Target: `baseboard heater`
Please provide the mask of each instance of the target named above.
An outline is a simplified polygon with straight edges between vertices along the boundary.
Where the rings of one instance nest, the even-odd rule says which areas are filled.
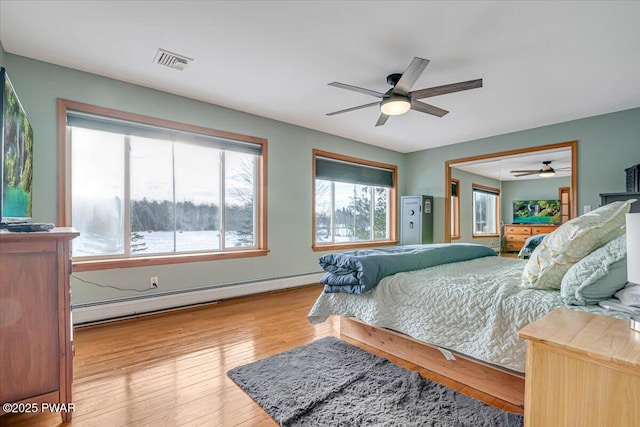
[[[78,326],[116,320],[129,317],[144,315],[191,306],[210,303],[220,300],[313,284],[318,283],[323,273],[308,273],[308,274],[234,283],[167,292],[152,296],[139,296],[109,301],[72,305],[73,325]]]

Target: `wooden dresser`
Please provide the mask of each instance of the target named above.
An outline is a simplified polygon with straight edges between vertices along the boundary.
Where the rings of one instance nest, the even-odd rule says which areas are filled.
[[[525,427],[569,426],[594,427],[608,426],[625,427],[638,426],[640,417],[640,333],[629,328],[629,321],[566,309],[557,309],[520,330],[518,335],[527,340],[525,392]]]
[[[558,228],[556,225],[525,225],[512,224],[504,226],[504,252],[516,252],[521,250],[524,245],[524,243],[528,237],[536,235],[549,233]]]
[[[71,273],[70,252],[70,241],[79,234],[71,228],[56,228],[48,232],[13,233],[0,229],[0,403],[16,403],[15,409],[0,410],[0,415],[9,412],[43,412],[43,404],[71,404],[72,364],[72,330],[69,277]],[[71,411],[59,410],[63,421],[71,419]]]

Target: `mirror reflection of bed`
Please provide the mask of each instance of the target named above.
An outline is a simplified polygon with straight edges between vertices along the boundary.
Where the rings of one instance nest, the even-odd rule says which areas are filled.
[[[582,289],[601,287],[601,279],[616,280],[615,287],[607,282],[607,296],[598,288],[598,298],[609,298],[626,284],[626,274],[593,278],[594,283],[582,281],[581,273],[611,254],[616,257],[606,260],[610,263],[626,262],[625,214],[631,208],[628,202],[619,202],[596,209],[591,217],[598,216],[598,223],[607,227],[595,227],[587,217],[572,222],[572,227],[579,225],[579,234],[564,235],[569,226],[554,231],[544,230],[557,224],[509,224],[506,218],[513,218],[513,200],[546,200],[554,197],[561,201],[560,223],[576,216],[577,150],[576,141],[492,155],[453,160],[446,163],[446,198],[452,197],[452,181],[458,186],[456,193],[461,200],[458,215],[460,219],[459,237],[451,241],[452,222],[445,221],[447,240],[461,249],[478,242],[487,252],[462,260],[448,261],[441,255],[442,263],[414,269],[398,270],[365,288],[350,285],[349,289],[362,289],[361,294],[325,289],[310,312],[309,319],[312,323],[322,322],[330,315],[341,315],[341,335],[377,348],[496,398],[516,408],[523,408],[524,401],[525,342],[516,335],[520,329],[558,308],[567,308],[611,317],[628,318],[630,314],[600,306],[597,299],[583,298]],[[526,184],[515,183],[500,174],[497,180],[461,169],[477,161],[507,163],[516,157],[526,161],[556,155],[552,162],[568,161],[570,175],[552,185],[552,193],[536,193],[544,181],[539,177]],[[557,262],[551,269],[535,270],[538,261],[551,262],[544,259],[514,259],[497,255],[503,253],[503,228],[527,226],[529,236],[551,231],[549,241],[555,240],[579,261],[572,263]],[[484,199],[496,201],[496,214],[503,222],[493,229],[471,223],[470,205],[463,207],[463,200],[473,186],[490,194]],[[333,255],[339,258],[338,264],[376,267],[377,263],[347,252]],[[371,271],[366,267],[348,272],[336,272],[339,280],[350,277],[357,282],[359,277],[372,277]],[[456,218],[452,213],[452,204],[446,203],[445,218]],[[397,258],[385,266],[399,266]],[[403,247],[393,247],[394,257]],[[410,247],[405,247],[406,252],[421,252]],[[502,196],[499,204],[491,194]],[[383,256],[384,248],[375,256]],[[535,186],[523,190],[524,185]]]

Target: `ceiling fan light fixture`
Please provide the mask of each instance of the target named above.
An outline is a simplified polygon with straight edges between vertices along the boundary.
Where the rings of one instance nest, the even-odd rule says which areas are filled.
[[[392,116],[395,115],[400,115],[405,113],[410,110],[411,104],[408,98],[404,96],[397,95],[393,95],[381,101],[380,105],[380,109],[383,114]]]
[[[539,176],[544,178],[548,177],[552,177],[556,175],[556,173],[554,169],[550,166],[551,162],[552,161],[545,161],[543,162],[542,162],[544,166],[540,169],[539,174]]]

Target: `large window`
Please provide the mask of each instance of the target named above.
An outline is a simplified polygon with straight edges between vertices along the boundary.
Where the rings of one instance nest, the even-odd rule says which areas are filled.
[[[396,166],[371,162],[325,152],[314,150],[314,234],[314,250],[326,250],[332,247],[354,247],[380,245],[395,242],[396,230],[395,212],[396,206],[396,180],[397,170]]]
[[[473,222],[473,237],[493,237],[499,235],[500,190],[484,186],[477,184],[472,184]]]
[[[80,236],[73,241],[73,262],[100,268],[166,263],[266,254],[264,242],[264,156],[267,144],[264,140],[109,110],[61,100],[60,108],[64,109],[65,129],[64,147],[66,163],[64,193],[68,193],[63,216],[66,224],[80,230]]]

